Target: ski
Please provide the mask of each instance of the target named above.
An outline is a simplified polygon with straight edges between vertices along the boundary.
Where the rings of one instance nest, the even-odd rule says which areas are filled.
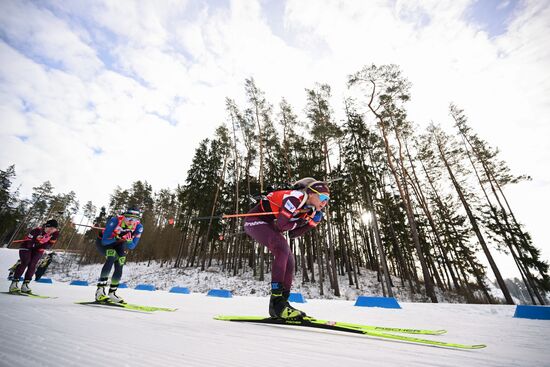
[[[387,339],[410,343],[454,349],[478,349],[485,348],[487,345],[481,344],[471,345],[419,338],[411,336],[394,334],[387,332],[379,331],[371,329],[361,329],[354,327],[346,327],[341,324],[329,322],[330,323],[317,322],[320,320],[310,319],[302,319],[288,320],[271,318],[253,317],[248,317],[216,316],[215,319],[228,321],[247,322],[291,326],[308,327],[350,333],[360,334],[383,339]]]
[[[386,327],[380,326],[366,325],[342,322],[317,319],[306,316],[305,320],[318,324],[325,324],[357,329],[360,330],[369,330],[387,332],[393,332],[409,334],[430,335],[441,335],[447,332],[446,330],[411,329],[407,328]],[[260,322],[267,318],[260,316],[217,316],[216,319],[230,321],[237,321]],[[271,320],[271,317],[266,319]]]
[[[32,293],[23,293],[19,291],[16,292],[2,292],[0,293],[14,295],[18,296],[22,296],[31,298],[48,299],[54,299],[59,297],[45,296]]]
[[[177,310],[176,308],[169,308],[149,306],[138,305],[134,304],[130,304],[124,303],[124,304],[109,302],[87,301],[82,302],[75,302],[76,304],[96,306],[104,306],[136,311],[147,312],[163,311],[168,312],[173,312]]]

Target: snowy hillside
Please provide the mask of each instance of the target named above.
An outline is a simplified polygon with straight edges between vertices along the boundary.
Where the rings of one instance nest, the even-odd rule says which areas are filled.
[[[234,276],[227,272],[222,271],[218,266],[212,266],[203,271],[198,268],[175,269],[169,265],[161,267],[157,262],[129,263],[124,267],[123,281],[127,283],[130,288],[142,283],[151,284],[160,290],[168,290],[174,286],[186,286],[194,293],[207,293],[209,289],[218,288],[231,290],[234,295],[263,297],[268,295],[269,289],[270,273],[266,274],[266,280],[261,282],[254,278],[251,270],[247,269],[245,273]],[[49,267],[46,276],[61,282],[69,282],[76,279],[85,280],[92,284],[96,283],[102,265],[96,264],[78,266],[78,256],[70,253],[58,253]],[[359,288],[355,285],[350,286],[347,275],[339,276],[340,299],[354,301],[360,295],[382,296],[383,293],[375,271],[362,269],[362,273],[359,277]],[[301,272],[296,273],[292,291],[302,293],[306,299],[335,299],[333,291],[328,289],[328,279],[324,285],[324,295],[320,295],[318,282],[314,283],[302,283]],[[402,287],[400,278],[392,277],[395,286],[394,291],[396,298],[402,301],[427,301],[422,294],[411,294],[408,287]],[[463,303],[465,301],[459,296],[453,296],[448,292],[444,294],[438,291],[438,298],[447,302]],[[488,282],[489,286],[494,288],[493,294],[497,298],[502,298],[501,291]]]
[[[288,327],[232,323],[214,320],[213,316],[220,314],[263,315],[267,314],[267,298],[236,296],[230,299],[209,297],[199,293],[186,295],[125,289],[120,291],[131,303],[179,308],[176,312],[148,314],[78,305],[73,302],[91,299],[95,287],[71,286],[67,283],[41,284],[32,282],[34,293],[59,297],[55,299],[38,299],[0,294],[1,326],[0,365],[5,366],[275,366],[454,366],[550,366],[548,340],[550,336],[550,322],[512,318],[514,306],[403,303],[400,310],[354,307],[352,301],[314,299],[301,306],[307,313],[321,318],[360,323],[399,327],[447,329],[447,335],[425,337],[468,344],[487,343],[486,349],[468,351],[454,350],[383,340],[362,336]],[[17,251],[0,249],[0,269],[5,269],[16,260]],[[0,281],[0,288],[7,290],[9,282],[5,278]]]

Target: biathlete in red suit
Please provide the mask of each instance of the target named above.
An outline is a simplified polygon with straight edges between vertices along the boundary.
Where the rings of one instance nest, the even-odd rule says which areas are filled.
[[[45,250],[51,248],[57,241],[59,235],[58,228],[58,222],[53,219],[47,221],[44,226],[33,229],[27,236],[25,240],[21,245],[19,251],[20,263],[15,270],[12,282],[9,289],[10,292],[14,292],[31,293],[31,289],[29,288],[29,284],[36,270],[37,264],[42,257]],[[19,279],[26,270],[23,284],[19,290],[18,283]]]
[[[297,182],[294,186],[300,188],[293,190],[283,190],[271,192],[255,207],[248,212],[253,213],[277,212],[277,214],[247,217],[244,224],[244,229],[247,234],[261,244],[267,247],[274,256],[272,271],[271,294],[269,308],[270,316],[276,318],[299,318],[304,317],[305,313],[290,306],[288,299],[293,280],[295,260],[288,243],[282,232],[288,232],[290,238],[295,238],[316,227],[323,217],[322,209],[327,205],[329,198],[329,188],[327,183],[310,178],[305,178]]]

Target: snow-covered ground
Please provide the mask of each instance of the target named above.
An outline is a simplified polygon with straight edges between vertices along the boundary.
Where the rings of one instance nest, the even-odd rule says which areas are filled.
[[[130,303],[179,308],[176,312],[147,314],[77,305],[75,301],[87,300],[93,297],[95,287],[70,286],[66,283],[42,284],[32,282],[34,293],[59,297],[55,299],[36,299],[0,294],[0,366],[258,366],[410,366],[550,366],[550,321],[513,319],[514,306],[490,305],[402,303],[400,310],[354,307],[353,301],[341,300],[313,299],[299,306],[309,314],[321,318],[375,325],[417,328],[447,329],[447,335],[425,337],[469,344],[487,343],[486,349],[466,351],[415,345],[366,337],[307,329],[216,321],[212,317],[218,314],[267,315],[267,297],[236,296],[230,299],[208,297],[201,293],[186,295],[125,289],[119,291]],[[1,249],[0,254],[0,269],[7,269],[17,258],[17,251]],[[7,290],[9,283],[4,277],[0,282],[0,289]]]

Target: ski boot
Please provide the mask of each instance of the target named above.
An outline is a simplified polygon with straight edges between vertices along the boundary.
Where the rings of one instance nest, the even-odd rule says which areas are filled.
[[[12,293],[19,293],[20,291],[18,284],[18,280],[13,279],[11,283],[9,288],[9,292]]]
[[[118,288],[118,284],[116,285],[111,284],[109,291],[109,296],[110,302],[114,303],[125,304],[126,302],[120,297],[116,294],[116,292]]]
[[[287,298],[284,297],[281,283],[272,283],[272,287],[269,308],[269,313],[272,318],[287,319],[300,319],[304,317],[305,313],[292,307],[288,303]]]
[[[107,302],[110,300],[109,296],[106,295],[105,288],[104,286],[99,286],[99,284],[96,291],[95,298],[96,302]]]
[[[290,295],[290,291],[283,290],[282,294],[287,304],[287,308],[288,307],[293,310],[301,313],[301,315],[300,317],[302,318],[307,316],[306,313],[293,307],[289,302],[288,300]]]
[[[109,291],[109,295],[108,296],[110,300],[110,302],[115,303],[124,304],[126,303],[125,300],[120,297],[116,294],[116,291]]]
[[[21,287],[21,293],[30,294],[32,294],[32,290],[29,288],[29,284],[30,280],[24,280],[24,281]]]

